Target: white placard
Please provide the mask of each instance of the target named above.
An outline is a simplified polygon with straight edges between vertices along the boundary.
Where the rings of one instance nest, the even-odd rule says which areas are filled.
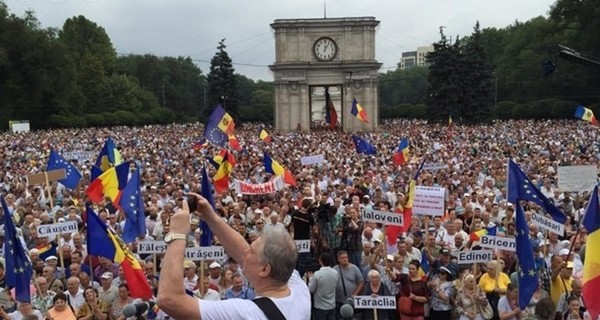
[[[423,170],[432,171],[437,171],[441,169],[447,169],[448,167],[448,166],[442,163],[425,163],[423,166]]]
[[[515,238],[511,238],[494,236],[483,236],[480,241],[480,245],[485,248],[500,249],[500,250],[516,252],[516,242]]]
[[[85,161],[94,159],[94,158],[97,154],[96,152],[88,151],[63,151],[62,154],[63,158],[67,160],[77,160],[81,162],[85,162]]]
[[[558,166],[558,187],[561,192],[569,191],[570,192],[583,192],[592,190],[596,185],[598,177],[597,175],[598,171],[595,165],[588,165],[584,166]]]
[[[413,207],[413,214],[422,215],[443,216],[445,212],[445,196],[446,192],[445,188],[437,187],[433,187],[417,186],[415,189],[415,195]]]
[[[61,234],[78,232],[78,226],[76,221],[67,221],[69,222],[55,223],[56,224],[39,225],[36,227],[37,233],[39,237],[53,237]]]
[[[166,244],[164,241],[146,240],[138,242],[137,253],[140,254],[149,254],[164,253],[166,250]]]
[[[185,255],[185,259],[194,261],[209,260],[220,260],[225,259],[225,253],[223,247],[219,246],[212,246],[208,247],[198,247],[186,248]]]
[[[322,155],[316,155],[306,156],[301,158],[301,164],[304,165],[310,165],[323,163],[325,159],[324,160],[324,155],[320,154]]]
[[[532,214],[532,221],[541,229],[543,229],[556,234],[560,236],[564,235],[564,225],[561,223],[557,222],[550,218],[545,217],[541,214],[534,214],[536,213]]]
[[[296,245],[298,250],[298,253],[306,253],[310,252],[311,239],[308,240],[295,240]]]
[[[462,251],[458,252],[458,264],[486,263],[493,260],[493,250],[473,250],[471,251]]]
[[[379,223],[386,225],[392,225],[403,226],[403,215],[398,213],[374,210],[372,211],[367,211],[363,212],[362,217],[363,221],[369,221]]]
[[[354,309],[396,309],[396,300],[395,296],[379,296],[375,297],[371,296],[354,296]]]

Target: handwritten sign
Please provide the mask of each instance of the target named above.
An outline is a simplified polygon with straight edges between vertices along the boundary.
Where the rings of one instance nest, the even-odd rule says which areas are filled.
[[[514,238],[501,237],[495,236],[483,236],[480,241],[480,246],[487,248],[498,249],[508,251],[516,252],[516,242]]]
[[[324,155],[320,154],[322,155],[314,155],[302,157],[300,160],[302,165],[310,165],[323,163],[325,160]]]
[[[596,185],[598,177],[597,175],[598,171],[595,165],[589,165],[585,166],[558,166],[558,187],[561,192],[569,191],[570,192],[583,192],[592,190]]]
[[[389,309],[396,310],[396,300],[395,296],[375,296],[377,297],[369,296],[354,296],[354,309]]]
[[[362,215],[363,221],[369,221],[379,223],[386,225],[392,225],[403,226],[403,215],[397,213],[374,210],[372,211],[365,211]]]
[[[493,250],[474,250],[472,251],[462,251],[458,252],[458,264],[462,264],[483,263],[487,263],[493,259]]]
[[[297,244],[298,253],[306,253],[310,252],[310,245],[311,240],[309,239],[307,240],[295,240],[296,246]]]
[[[78,226],[76,221],[69,221],[67,222],[57,223],[55,224],[39,225],[36,227],[37,233],[39,237],[53,237],[57,235],[71,233],[78,232]]]
[[[186,248],[185,255],[185,259],[194,261],[209,260],[220,260],[225,259],[225,253],[223,247],[219,246],[213,246],[209,247],[198,247]]]
[[[445,212],[445,188],[437,187],[433,187],[417,186],[415,189],[415,197],[413,207],[413,214],[424,215],[443,216]]]

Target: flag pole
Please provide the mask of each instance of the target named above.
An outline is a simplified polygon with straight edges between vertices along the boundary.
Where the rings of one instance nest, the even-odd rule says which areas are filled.
[[[44,174],[45,182],[45,186],[49,187],[48,188],[48,198],[50,202],[50,212],[54,209],[54,205],[51,188],[47,171],[45,171]],[[57,246],[59,257],[60,265],[64,273],[65,266],[64,261],[64,257],[61,246],[60,245],[60,236],[57,234],[55,237],[55,239]],[[57,223],[56,217],[53,213],[53,223]]]

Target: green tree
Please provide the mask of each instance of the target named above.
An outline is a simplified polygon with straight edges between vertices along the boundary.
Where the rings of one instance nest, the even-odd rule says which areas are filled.
[[[472,35],[467,39],[464,51],[463,71],[465,76],[462,78],[463,88],[463,107],[461,115],[466,123],[476,123],[489,120],[493,103],[493,89],[492,72],[485,55],[481,40],[481,33],[478,20]]]
[[[102,111],[101,106],[96,103],[102,96],[101,91],[107,78],[113,70],[116,59],[116,53],[108,36],[102,27],[82,16],[77,16],[66,20],[58,35],[60,40],[67,48],[76,68],[76,76],[77,90],[73,98],[72,104],[77,103],[82,109],[72,111],[78,114],[85,112],[93,113]]]
[[[443,28],[440,28],[441,41],[434,43],[434,51],[426,55],[429,62],[428,88],[426,96],[426,112],[428,121],[441,122],[447,121],[450,114],[457,120],[456,114],[460,114],[462,100],[461,99],[461,56],[459,48],[459,39],[452,45],[443,32]]]
[[[231,59],[225,50],[225,39],[222,39],[219,43],[216,54],[211,60],[210,71],[207,76],[208,88],[208,103],[210,107],[220,103],[234,119],[238,116],[238,88],[234,74],[234,70]],[[212,111],[212,107],[207,109],[208,115]]]

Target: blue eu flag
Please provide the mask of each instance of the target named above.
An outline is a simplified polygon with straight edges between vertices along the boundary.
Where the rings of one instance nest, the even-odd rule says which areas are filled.
[[[228,136],[219,126],[224,116],[225,112],[221,106],[217,106],[215,110],[211,115],[205,128],[204,137],[210,142],[223,148],[228,141]]]
[[[51,150],[50,156],[47,164],[46,171],[56,170],[60,169],[64,169],[66,173],[66,177],[58,181],[69,189],[75,189],[83,175],[79,171],[73,165],[67,161],[60,155],[55,151]]]
[[[4,248],[6,268],[6,282],[8,286],[15,288],[16,296],[16,301],[30,303],[31,299],[30,292],[30,283],[33,273],[32,264],[20,240],[17,236],[16,229],[7,205],[3,196],[1,196],[2,207],[4,214],[4,225],[5,239]]]
[[[211,185],[209,181],[207,171],[205,167],[202,167],[201,195],[210,203],[214,211],[215,205]],[[211,246],[213,239],[213,235],[207,223],[201,220],[200,226],[202,233],[200,240],[200,246]],[[226,159],[222,160],[226,162]]]
[[[355,144],[357,153],[363,153],[369,155],[373,155],[377,153],[376,148],[363,139],[357,136],[353,135],[352,137],[354,144]]]
[[[511,160],[509,160],[508,171],[508,188],[507,201],[516,205],[518,200],[524,200],[533,202],[540,206],[548,213],[552,216],[552,219],[560,223],[566,223],[566,216],[536,187],[532,183],[521,169]]]
[[[515,204],[516,210],[516,252],[518,260],[519,269],[518,273],[519,295],[519,306],[521,310],[525,310],[538,285],[538,273],[535,263],[533,250],[531,241],[529,239],[529,230],[523,209],[519,203]]]
[[[125,213],[125,224],[122,236],[123,241],[126,243],[131,243],[139,236],[146,236],[146,228],[144,206],[140,188],[140,178],[139,167],[136,167],[135,171],[132,175],[129,181],[123,190],[119,203],[120,206]]]

